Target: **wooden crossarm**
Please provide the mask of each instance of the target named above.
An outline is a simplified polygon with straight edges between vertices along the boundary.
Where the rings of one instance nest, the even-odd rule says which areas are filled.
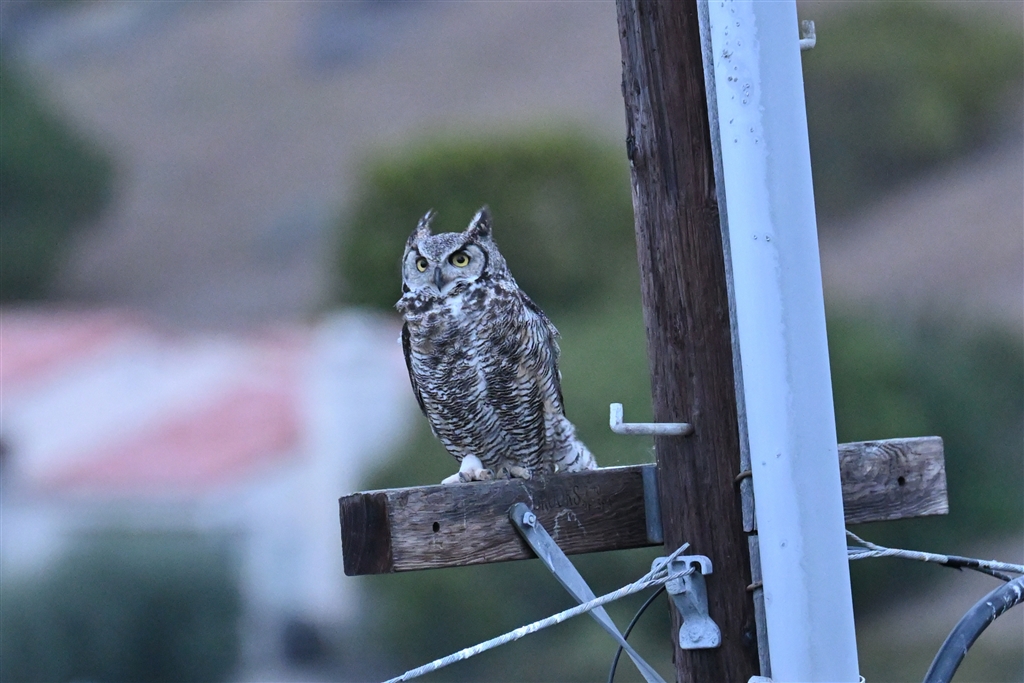
[[[344,566],[347,575],[375,574],[526,559],[535,556],[508,521],[508,509],[517,502],[526,502],[565,553],[571,554],[659,545],[648,536],[642,471],[655,465],[640,465],[561,474],[545,478],[426,486],[355,493],[339,499]],[[948,513],[942,441],[938,436],[840,444],[839,454],[846,522],[852,524]]]
[[[924,437],[848,443],[839,445],[840,467],[846,524],[853,524],[948,514],[948,504],[943,443],[941,437]]]

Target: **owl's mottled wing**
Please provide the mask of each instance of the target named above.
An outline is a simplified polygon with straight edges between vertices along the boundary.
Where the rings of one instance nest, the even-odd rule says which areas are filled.
[[[423,414],[429,418],[412,366],[410,333],[408,323],[403,324],[401,337],[404,355],[408,372],[414,395]]]
[[[551,381],[558,400],[558,407],[564,412],[564,402],[560,382],[560,373],[558,368],[559,348],[556,340],[559,335],[558,331],[538,305],[524,292],[520,292],[524,304],[527,310],[538,317],[544,331],[544,340],[548,351],[547,355],[548,371],[551,377]]]

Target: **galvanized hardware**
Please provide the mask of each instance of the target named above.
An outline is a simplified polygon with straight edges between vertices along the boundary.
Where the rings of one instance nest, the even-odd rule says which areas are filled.
[[[614,433],[628,435],[680,436],[687,436],[693,433],[694,429],[692,424],[686,423],[623,423],[623,406],[619,403],[611,403],[610,408],[610,427]]]
[[[712,573],[712,565],[710,559],[701,555],[682,555],[669,562],[669,574],[688,572],[667,582],[666,586],[674,604],[682,616],[682,622],[679,633],[679,644],[681,649],[707,649],[716,648],[721,645],[721,634],[719,626],[709,617],[705,576]],[[653,568],[666,564],[666,557],[654,559]]]
[[[539,558],[548,568],[563,587],[580,603],[592,600],[596,597],[582,576],[553,539],[539,522],[532,511],[525,503],[517,503],[509,509],[509,516],[512,524]],[[664,679],[633,649],[623,637],[603,607],[597,607],[589,613],[616,641],[632,660],[648,683],[665,683]]]
[[[641,469],[642,474],[647,540],[653,544],[662,544],[664,540],[660,508],[660,501],[657,483],[657,471],[655,466],[648,466]]]
[[[815,47],[816,43],[816,39],[815,26],[813,20],[805,20],[801,22],[800,39],[799,43],[801,51],[809,50]]]

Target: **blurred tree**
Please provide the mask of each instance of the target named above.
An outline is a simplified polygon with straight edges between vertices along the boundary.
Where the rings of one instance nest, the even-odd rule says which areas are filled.
[[[111,160],[51,112],[37,93],[3,60],[0,64],[0,219],[0,302],[44,297],[65,239],[72,231],[97,216],[111,196],[113,176]]]
[[[963,555],[981,537],[1024,531],[1024,462],[1020,459],[1024,443],[1024,346],[1018,338],[996,329],[955,329],[929,321],[901,326],[868,321],[868,316],[847,313],[829,315],[829,342],[838,436],[841,442],[907,436],[938,435],[944,439],[950,513],[946,516],[865,525],[855,531],[876,542],[899,547]],[[927,578],[935,575],[935,567],[900,562],[899,571],[893,571],[892,560],[853,563],[854,595],[859,608],[889,604],[894,596],[927,589]]]
[[[87,680],[132,683],[178,683],[226,680],[233,670],[238,652],[237,622],[242,604],[232,562],[223,539],[171,534],[110,534],[86,539],[50,573],[30,581],[3,582],[3,608],[0,612],[0,678],[3,683],[49,683]]]
[[[400,262],[405,242],[420,217],[431,207],[439,213],[433,224],[435,232],[463,230],[479,207],[489,203],[495,222],[495,237],[520,285],[543,309],[596,300],[618,278],[624,264],[635,265],[628,169],[623,152],[577,134],[541,133],[436,141],[369,164],[355,206],[342,231],[340,296],[347,302],[391,308],[400,295]]]
[[[1021,84],[1024,77],[1024,39],[1019,29],[1000,25],[979,14],[968,18],[924,2],[869,2],[817,22],[818,45],[803,57],[809,132],[817,208],[823,219],[845,213],[938,165],[969,152],[991,139],[1014,108],[1019,117]]]

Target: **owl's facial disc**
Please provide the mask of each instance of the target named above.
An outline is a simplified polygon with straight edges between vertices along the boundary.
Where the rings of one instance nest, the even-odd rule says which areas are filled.
[[[458,235],[454,233],[447,233],[430,237],[421,244],[416,245],[406,251],[403,284],[411,291],[418,291],[441,297],[446,297],[475,281],[485,272],[488,260],[486,251],[478,244],[457,242]]]

